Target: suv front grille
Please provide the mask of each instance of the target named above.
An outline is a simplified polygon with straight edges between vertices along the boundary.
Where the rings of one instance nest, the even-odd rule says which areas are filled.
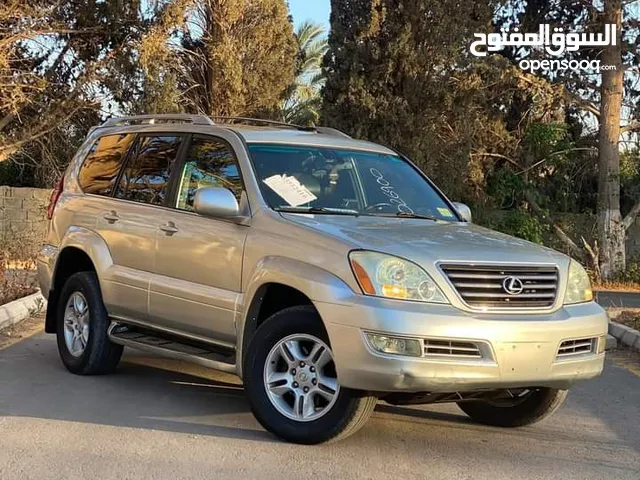
[[[444,264],[440,267],[455,288],[462,299],[468,305],[475,308],[532,308],[549,307],[553,305],[556,299],[558,279],[558,272],[556,267],[548,266],[515,266],[493,265],[455,264]]]
[[[442,340],[424,339],[424,356],[454,356],[474,358],[482,358],[482,354],[479,348],[476,344],[471,342]]]
[[[595,338],[585,338],[581,339],[567,340],[562,342],[558,350],[557,357],[565,357],[584,354],[592,353],[595,351],[597,339]]]

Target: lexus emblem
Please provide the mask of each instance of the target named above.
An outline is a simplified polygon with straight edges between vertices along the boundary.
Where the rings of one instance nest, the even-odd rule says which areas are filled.
[[[502,281],[502,286],[505,292],[510,295],[518,295],[522,293],[524,289],[523,281],[514,276],[508,276]]]

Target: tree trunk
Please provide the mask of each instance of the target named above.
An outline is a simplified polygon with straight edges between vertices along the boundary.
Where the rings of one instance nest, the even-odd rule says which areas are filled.
[[[598,167],[599,171],[597,215],[598,237],[601,250],[600,259],[602,276],[606,280],[625,268],[625,231],[620,212],[620,160],[619,145],[621,110],[623,95],[623,76],[620,37],[622,10],[621,0],[604,0],[604,24],[617,24],[617,40],[615,46],[605,47],[602,54],[602,65],[612,65],[616,69],[602,71]]]

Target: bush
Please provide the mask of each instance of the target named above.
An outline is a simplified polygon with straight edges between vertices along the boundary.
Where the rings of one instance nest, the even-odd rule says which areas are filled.
[[[627,260],[627,264],[625,270],[616,275],[612,280],[613,283],[640,284],[640,255],[635,256],[631,257]]]
[[[36,267],[36,259],[37,249],[40,243],[39,240],[21,237],[19,241],[15,240],[5,240],[0,243],[0,305],[7,303],[30,294],[36,292],[37,288]]]
[[[477,222],[481,225],[486,227],[492,229],[539,244],[543,244],[543,235],[547,229],[546,225],[542,224],[537,217],[526,211],[518,209],[508,210],[486,215],[480,214],[477,218]]]

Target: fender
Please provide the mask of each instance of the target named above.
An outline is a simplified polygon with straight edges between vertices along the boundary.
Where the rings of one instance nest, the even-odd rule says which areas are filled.
[[[49,283],[50,292],[47,292],[48,302],[45,324],[45,332],[54,334],[55,330],[56,315],[58,306],[58,295],[61,287],[56,279],[60,274],[65,275],[60,269],[67,268],[73,272],[74,265],[61,266],[61,259],[66,256],[64,252],[71,248],[85,253],[92,263],[100,282],[101,290],[103,285],[101,279],[108,268],[113,264],[109,250],[103,239],[96,233],[88,229],[81,227],[73,226],[67,230],[59,245],[57,252],[52,255],[48,264],[53,263]]]
[[[312,303],[319,302],[338,304],[352,304],[355,300],[355,294],[349,285],[336,275],[318,266],[289,258],[277,256],[268,256],[261,259],[256,265],[248,281],[236,310],[237,352],[237,373],[242,378],[242,365],[243,353],[250,339],[250,335],[246,334],[255,330],[258,314],[265,290],[265,286],[274,283],[281,284],[296,289],[310,299]]]
[[[95,232],[83,227],[73,226],[68,229],[60,243],[58,258],[59,259],[65,248],[72,247],[82,251],[91,259],[95,267],[98,278],[101,281],[105,274],[113,264],[111,254],[105,241]],[[54,271],[54,279],[58,266],[58,260]]]

